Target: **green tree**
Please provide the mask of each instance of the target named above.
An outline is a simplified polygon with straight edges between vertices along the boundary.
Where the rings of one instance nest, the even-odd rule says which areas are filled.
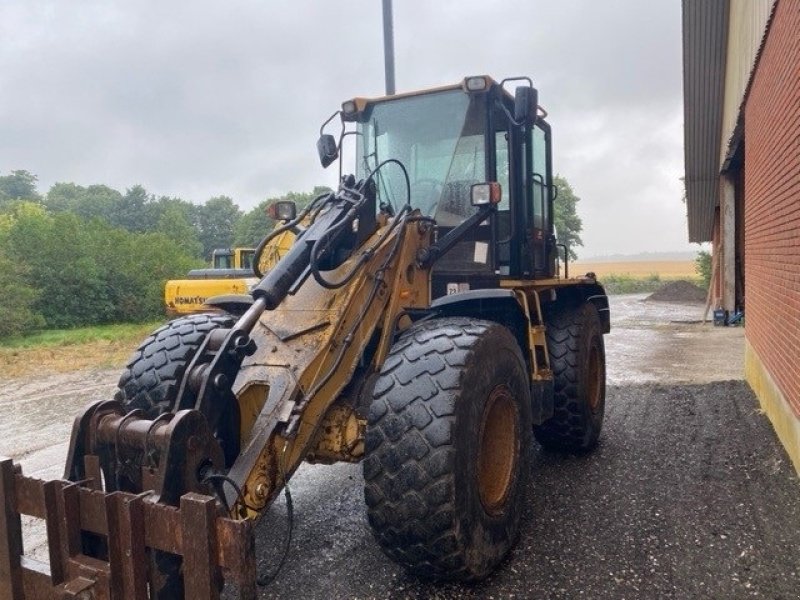
[[[199,210],[198,216],[199,230],[199,239],[202,244],[204,258],[210,259],[211,253],[214,249],[231,247],[234,240],[234,229],[241,215],[241,211],[231,198],[226,196],[219,196],[209,199]]]
[[[262,202],[251,210],[243,214],[237,222],[234,228],[234,238],[233,245],[237,247],[255,247],[274,227],[275,221],[268,216],[266,212],[267,207],[275,200],[270,199]]]
[[[43,204],[52,212],[59,212],[74,211],[76,206],[80,203],[87,189],[74,183],[58,182],[51,186],[44,198]]]
[[[140,321],[162,315],[164,282],[168,279],[183,276],[189,269],[199,266],[202,262],[186,253],[185,246],[191,244],[193,231],[176,205],[164,213],[164,224],[174,235],[176,222],[181,221],[189,242],[181,244],[163,233],[136,233],[115,227],[100,218],[85,220],[70,212],[50,214],[40,205],[24,203],[15,206],[13,212],[0,216],[0,285],[25,301],[30,313],[12,315],[16,320],[14,329],[30,328],[41,322],[35,314],[41,314],[47,327],[68,327],[100,323]],[[5,317],[6,296],[0,293],[0,317]],[[170,212],[175,218],[170,222]],[[193,243],[200,248],[195,238]]]
[[[709,251],[700,250],[695,260],[695,270],[701,278],[703,287],[707,290],[710,285],[712,274],[712,255]]]
[[[163,196],[157,199],[139,185],[129,188],[124,195],[110,187],[103,185],[93,185],[85,187],[73,183],[59,182],[51,187],[44,199],[43,203],[52,213],[71,212],[86,220],[99,218],[117,227],[136,232],[160,232],[175,238],[178,243],[189,242],[189,252],[193,254],[196,249],[193,238],[199,236],[198,213],[199,207],[181,199]],[[187,226],[193,230],[194,236],[188,234]],[[174,235],[169,232],[171,225],[175,227]]]
[[[554,183],[559,190],[554,205],[554,212],[553,219],[559,242],[567,245],[571,261],[577,259],[575,248],[584,245],[580,236],[582,229],[582,220],[577,213],[577,204],[580,200],[566,179],[557,174],[554,178]]]
[[[184,276],[189,269],[200,266],[200,261],[190,256],[172,238],[160,233],[132,233],[109,225],[100,221],[87,223],[87,228],[90,233],[88,242],[93,256],[102,257],[102,277],[109,296],[110,311],[109,320],[116,322],[140,321],[162,315],[165,280]]]
[[[191,257],[202,258],[203,247],[199,239],[197,231],[191,222],[191,212],[181,205],[181,201],[175,202],[170,199],[161,199],[165,201],[159,203],[159,214],[155,232],[173,241],[183,254]]]
[[[8,215],[3,215],[0,224],[0,337],[19,334],[31,329],[43,326],[45,320],[34,310],[34,305],[39,296],[38,291],[27,282],[25,266],[7,255],[8,232],[13,225],[13,218]]]
[[[38,201],[40,198],[36,188],[37,177],[25,170],[14,170],[8,175],[0,176],[0,208],[4,208],[8,203],[17,200],[25,200]]]
[[[122,201],[122,195],[119,191],[104,185],[92,185],[85,187],[72,183],[59,182],[51,186],[44,199],[44,204],[51,212],[72,212],[84,219],[100,218],[110,223],[115,221],[120,210]]]
[[[131,236],[128,254],[130,262],[126,284],[138,297],[136,305],[128,307],[126,313],[118,315],[118,320],[139,320],[164,315],[164,287],[167,280],[184,277],[190,269],[202,266],[202,261],[190,256],[168,236],[160,233],[146,233]]]
[[[158,218],[153,207],[155,202],[153,196],[149,194],[143,186],[137,184],[127,190],[121,198],[116,212],[110,222],[114,225],[133,232],[147,232],[155,230]]]
[[[64,213],[53,215],[46,214],[43,209],[38,212],[24,207],[16,215],[8,234],[7,253],[15,263],[27,265],[26,276],[28,285],[39,289],[40,293],[34,304],[34,309],[43,316],[48,327],[68,327],[86,324],[107,322],[111,316],[112,310],[102,273],[102,265],[87,242],[88,231],[85,223],[74,214]]]

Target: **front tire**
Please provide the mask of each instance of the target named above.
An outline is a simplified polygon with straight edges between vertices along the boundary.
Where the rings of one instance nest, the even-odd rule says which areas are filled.
[[[554,379],[554,416],[534,428],[534,435],[541,445],[550,450],[572,452],[585,452],[595,447],[602,429],[605,404],[606,382],[605,351],[600,320],[596,307],[588,302],[577,306],[556,307],[549,309],[546,315],[546,334],[551,367]]]
[[[180,317],[160,327],[141,343],[129,361],[119,380],[115,400],[120,401],[126,411],[143,410],[145,418],[154,419],[164,413],[174,411],[181,381],[187,369],[208,335],[215,329],[232,327],[236,322],[230,315],[215,313],[202,313]],[[230,467],[239,454],[240,417],[237,403],[231,403],[214,433],[224,452],[226,466]]]
[[[393,347],[376,382],[368,419],[364,471],[368,518],[376,538],[385,553],[420,577],[441,580],[478,580],[488,575],[508,552],[518,535],[522,505],[529,468],[531,417],[529,378],[520,349],[513,335],[498,323],[460,318],[425,321],[406,330]]]
[[[180,317],[169,322],[157,329],[140,344],[130,359],[120,378],[114,400],[120,401],[127,412],[139,409],[145,412],[146,418],[153,419],[174,409],[181,380],[188,366],[209,333],[214,329],[231,327],[235,320],[228,315],[203,313]],[[151,582],[153,597],[161,600],[184,597],[182,565],[182,557],[163,551],[154,551],[151,556],[153,576]],[[238,418],[230,419],[227,428],[229,435],[238,431]],[[221,443],[226,452],[226,460],[231,464],[231,446]]]
[[[127,364],[120,378],[115,399],[121,402],[127,411],[138,409],[144,410],[148,418],[152,419],[162,413],[171,411],[176,399],[180,382],[186,369],[207,336],[214,329],[231,327],[234,323],[234,318],[224,314],[209,314],[203,313],[181,317],[171,321],[157,329],[139,345]]]

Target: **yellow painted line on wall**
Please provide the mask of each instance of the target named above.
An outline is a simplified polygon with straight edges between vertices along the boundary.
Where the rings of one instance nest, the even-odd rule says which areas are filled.
[[[763,410],[770,420],[779,439],[786,450],[797,472],[800,476],[800,418],[794,412],[756,352],[745,338],[745,378],[757,397]]]

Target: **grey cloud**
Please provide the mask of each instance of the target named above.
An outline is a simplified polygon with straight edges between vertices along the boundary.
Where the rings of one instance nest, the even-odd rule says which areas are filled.
[[[23,167],[39,174],[43,190],[55,181],[102,182],[122,189],[140,182],[154,193],[180,196],[197,202],[225,192],[247,208],[269,195],[334,182],[335,174],[320,170],[313,147],[320,123],[347,97],[383,92],[383,66],[380,3],[376,0],[265,2],[156,1],[67,3],[62,1],[6,0],[0,5],[0,141],[0,171]],[[680,128],[680,6],[674,1],[450,1],[394,0],[398,89],[409,89],[459,80],[463,75],[486,72],[499,77],[524,73],[533,76],[554,127],[557,170],[569,178],[584,201],[579,209],[585,220],[585,254],[686,248],[679,182],[682,168],[681,136],[668,128]],[[653,230],[653,215],[663,224]]]

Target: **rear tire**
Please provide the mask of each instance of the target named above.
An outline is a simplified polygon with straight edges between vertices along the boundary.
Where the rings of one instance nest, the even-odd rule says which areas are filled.
[[[511,333],[498,323],[460,318],[425,321],[406,330],[393,347],[376,382],[368,419],[364,471],[368,518],[376,538],[385,553],[420,577],[441,580],[478,580],[488,575],[508,552],[518,536],[522,505],[529,468],[531,417],[529,378],[519,346]]]
[[[554,378],[554,416],[534,428],[534,435],[541,445],[550,450],[573,452],[590,451],[597,443],[603,424],[605,402],[606,380],[604,341],[599,317],[596,307],[588,302],[577,306],[552,308],[545,314],[548,351]]]

